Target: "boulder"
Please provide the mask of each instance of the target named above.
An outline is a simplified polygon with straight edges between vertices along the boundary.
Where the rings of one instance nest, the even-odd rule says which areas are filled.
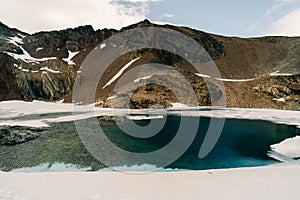
[[[43,128],[34,128],[15,126],[1,126],[0,129],[0,145],[14,145],[22,143],[27,141],[32,140],[40,136],[41,132],[45,131],[47,129]]]

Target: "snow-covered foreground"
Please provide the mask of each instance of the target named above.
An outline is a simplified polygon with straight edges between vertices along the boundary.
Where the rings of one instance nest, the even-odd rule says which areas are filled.
[[[52,173],[18,173],[12,172],[8,173],[0,172],[0,199],[11,200],[38,200],[42,199],[47,200],[65,200],[69,199],[76,200],[134,200],[147,199],[151,200],[168,199],[176,200],[187,199],[191,200],[198,199],[267,199],[287,199],[299,199],[300,166],[270,166],[268,167],[247,168],[220,170],[196,171],[159,172],[149,173],[142,173],[138,174],[114,172],[74,172]]]

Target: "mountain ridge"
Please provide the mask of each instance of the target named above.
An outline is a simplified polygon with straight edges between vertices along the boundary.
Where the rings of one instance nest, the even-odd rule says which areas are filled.
[[[1,89],[0,100],[19,99],[29,101],[35,100],[56,101],[64,98],[66,102],[71,102],[71,92],[76,77],[80,72],[80,67],[84,59],[97,45],[113,35],[135,28],[144,27],[160,27],[175,30],[192,38],[205,48],[216,64],[222,76],[226,91],[228,107],[242,107],[273,108],[299,110],[300,106],[300,57],[300,37],[292,37],[270,36],[258,38],[245,38],[221,36],[185,27],[180,27],[169,25],[156,25],[147,20],[143,21],[126,27],[119,30],[113,29],[94,30],[92,26],[88,25],[56,31],[43,31],[32,34],[28,34],[9,27],[0,22],[0,85]],[[186,63],[179,57],[165,52],[149,50],[133,52],[117,60],[110,73],[107,74],[107,80],[113,77],[126,63],[138,55],[142,58],[134,65],[127,70],[129,70],[141,64],[149,62],[156,62],[165,63],[174,67],[184,74],[191,83],[197,94],[199,105],[205,106],[210,104],[209,95],[203,84],[202,77],[196,76]],[[171,93],[166,93],[163,98],[164,89],[157,86],[151,86],[155,97],[149,102],[149,94],[145,96],[145,91],[149,90],[149,87],[140,88],[135,94],[132,103],[132,108],[144,108],[158,103],[168,107],[176,100]],[[99,86],[97,100],[104,102],[102,106],[110,106],[111,101],[106,99],[111,95],[112,86],[103,91]],[[255,79],[255,81],[243,82],[226,81],[225,79]],[[123,88],[119,95],[125,95],[128,91]],[[124,104],[120,103],[120,108]]]

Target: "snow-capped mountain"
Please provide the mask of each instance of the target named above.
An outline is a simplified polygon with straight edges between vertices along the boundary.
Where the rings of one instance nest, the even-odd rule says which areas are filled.
[[[158,84],[145,84],[154,77],[164,81],[168,81],[178,87],[183,87],[180,82],[172,79],[172,73],[154,74],[150,72],[141,73],[132,82],[122,86],[118,91],[111,92],[116,83],[125,73],[139,65],[155,62],[172,66],[186,78],[193,89],[200,105],[204,106],[212,104],[204,78],[209,78],[220,81],[225,85],[227,100],[227,106],[234,107],[274,108],[300,110],[300,37],[275,37],[251,38],[247,39],[214,35],[184,27],[179,27],[168,25],[156,25],[146,20],[119,30],[107,29],[95,30],[90,26],[84,26],[59,31],[41,32],[33,34],[28,34],[0,23],[0,101],[15,99],[29,101],[34,100],[57,101],[62,99],[66,102],[71,102],[72,90],[75,79],[81,72],[81,65],[88,54],[95,48],[105,48],[104,44],[97,46],[102,42],[112,36],[124,31],[139,27],[161,27],[174,30],[184,34],[195,40],[206,49],[216,64],[222,77],[211,77],[207,74],[194,71],[189,64],[182,57],[162,50],[152,49],[143,49],[134,51],[119,58],[113,62],[111,67],[106,72],[98,85],[95,96],[95,101],[101,102],[101,106],[111,106],[112,99],[117,102],[114,106],[123,107],[123,100],[135,83],[145,81],[144,85],[136,90],[131,97],[130,108],[143,108],[158,104],[167,107],[178,101],[176,95],[169,89]],[[217,98],[222,96],[218,84],[212,86]],[[185,90],[181,89],[182,94],[185,95]],[[85,85],[87,91],[90,85]]]

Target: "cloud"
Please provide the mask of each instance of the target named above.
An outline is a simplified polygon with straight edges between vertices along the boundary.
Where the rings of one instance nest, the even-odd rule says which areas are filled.
[[[149,3],[154,2],[160,2],[163,0],[90,0],[86,1],[78,0],[25,0],[11,0],[9,1],[5,1],[0,4],[0,18],[2,22],[30,33],[45,30],[54,30],[67,28],[87,24],[91,24],[95,28],[114,28],[118,29],[125,26],[145,19],[149,11]]]
[[[300,8],[298,8],[277,21],[271,24],[271,25],[267,31],[265,31],[264,35],[273,35],[292,36],[300,36],[300,28],[299,24],[300,14]]]
[[[173,18],[175,16],[173,14],[165,13],[164,12],[163,17],[168,18]]]
[[[157,2],[161,2],[165,0],[117,0],[118,2],[122,2],[137,3],[144,3]]]
[[[267,11],[266,16],[270,16],[270,15],[284,6],[288,4],[297,1],[295,0],[274,0],[274,5]]]

